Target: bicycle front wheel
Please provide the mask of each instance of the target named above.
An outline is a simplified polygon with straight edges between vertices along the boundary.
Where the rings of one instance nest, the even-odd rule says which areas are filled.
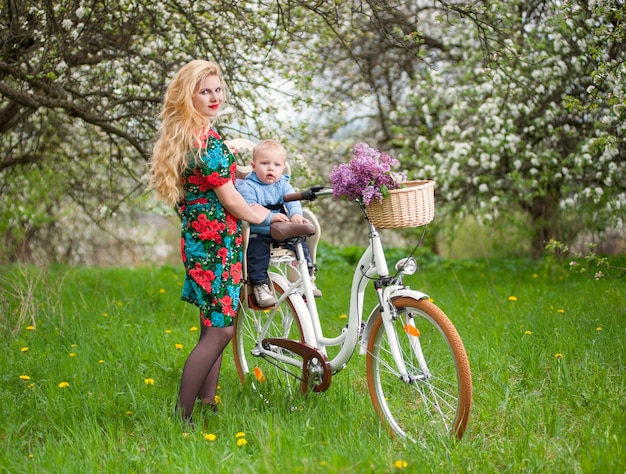
[[[472,385],[469,364],[464,346],[454,326],[443,312],[431,302],[410,297],[400,297],[392,300],[399,317],[392,323],[394,331],[390,334],[386,331],[380,313],[374,324],[368,341],[367,362],[367,375],[369,392],[375,409],[383,424],[387,426],[391,433],[417,441],[429,436],[451,435],[461,438],[469,420],[472,401]],[[396,342],[408,374],[400,373],[391,351]]]
[[[233,341],[234,359],[238,374],[242,384],[249,383],[263,397],[267,399],[271,397],[271,392],[276,391],[277,395],[284,398],[287,393],[292,399],[297,391],[302,392],[302,365],[297,366],[272,358],[263,356],[259,349],[264,338],[284,338],[300,342],[304,341],[300,319],[296,310],[289,298],[285,299],[280,305],[270,309],[255,309],[244,296],[246,292],[242,289],[242,300],[239,306],[235,323]],[[302,361],[301,357],[285,348],[272,347],[273,352],[291,359]],[[285,291],[277,282],[272,283],[277,300]]]

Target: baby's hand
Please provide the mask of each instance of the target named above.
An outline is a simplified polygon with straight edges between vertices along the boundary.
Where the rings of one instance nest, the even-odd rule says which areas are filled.
[[[303,217],[303,216],[299,214],[295,214],[297,215],[292,216],[291,221],[294,223],[299,224],[303,224],[308,223],[308,220]]]

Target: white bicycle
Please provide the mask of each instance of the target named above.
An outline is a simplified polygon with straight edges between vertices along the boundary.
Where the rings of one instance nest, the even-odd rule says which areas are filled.
[[[369,244],[356,266],[352,280],[347,326],[333,337],[327,337],[323,331],[302,246],[303,236],[288,236],[283,243],[290,243],[296,254],[284,252],[272,257],[269,275],[278,303],[268,310],[256,307],[254,300],[244,288],[235,324],[233,343],[236,367],[242,383],[251,383],[265,398],[293,396],[298,392],[328,390],[333,375],[346,366],[358,345],[360,354],[366,355],[366,368],[369,393],[378,417],[391,433],[414,440],[433,430],[461,438],[468,423],[472,402],[472,385],[469,363],[463,343],[451,321],[423,292],[410,289],[402,283],[403,275],[415,273],[417,265],[412,256],[400,260],[393,275],[389,271],[379,233],[368,217],[365,208],[359,202],[369,228]],[[310,200],[333,193],[328,188],[314,187],[304,192],[285,195],[285,200]],[[365,289],[371,282],[379,300],[367,317],[363,317]],[[333,348],[333,356],[329,358],[329,348]]]

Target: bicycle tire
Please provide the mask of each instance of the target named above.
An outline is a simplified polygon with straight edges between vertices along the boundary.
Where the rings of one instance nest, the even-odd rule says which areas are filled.
[[[246,298],[242,296],[235,321],[233,341],[234,360],[240,380],[242,384],[250,383],[253,389],[266,399],[270,398],[273,390],[283,399],[287,393],[292,400],[296,393],[304,391],[301,379],[301,368],[271,359],[253,355],[253,351],[257,346],[260,329],[269,317],[273,317],[272,322],[264,338],[285,338],[302,342],[304,341],[299,315],[289,298],[274,309],[260,310],[250,307]],[[284,289],[276,282],[272,282],[276,298],[284,293]],[[292,357],[302,359],[297,355],[286,349],[278,349]]]
[[[458,332],[445,314],[431,302],[410,297],[397,297],[392,302],[400,316],[393,322],[404,362],[412,381],[402,381],[389,348],[388,338],[380,312],[372,327],[367,347],[366,366],[369,393],[376,412],[381,421],[389,430],[392,436],[397,435],[416,441],[432,436],[451,435],[460,439],[464,434],[470,415],[472,403],[472,385],[470,367],[466,352]],[[411,344],[411,338],[417,338],[430,375],[424,375]],[[405,325],[412,321],[417,331]]]

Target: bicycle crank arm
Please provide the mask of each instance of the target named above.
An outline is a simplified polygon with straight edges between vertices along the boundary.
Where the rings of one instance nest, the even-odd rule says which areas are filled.
[[[307,344],[292,340],[280,338],[266,338],[261,341],[263,346],[273,345],[284,348],[302,357],[303,361],[302,368],[303,372],[302,383],[302,393],[305,394],[309,387],[315,392],[319,392],[326,391],[330,386],[332,374],[330,365],[325,355],[320,352],[315,348]]]

